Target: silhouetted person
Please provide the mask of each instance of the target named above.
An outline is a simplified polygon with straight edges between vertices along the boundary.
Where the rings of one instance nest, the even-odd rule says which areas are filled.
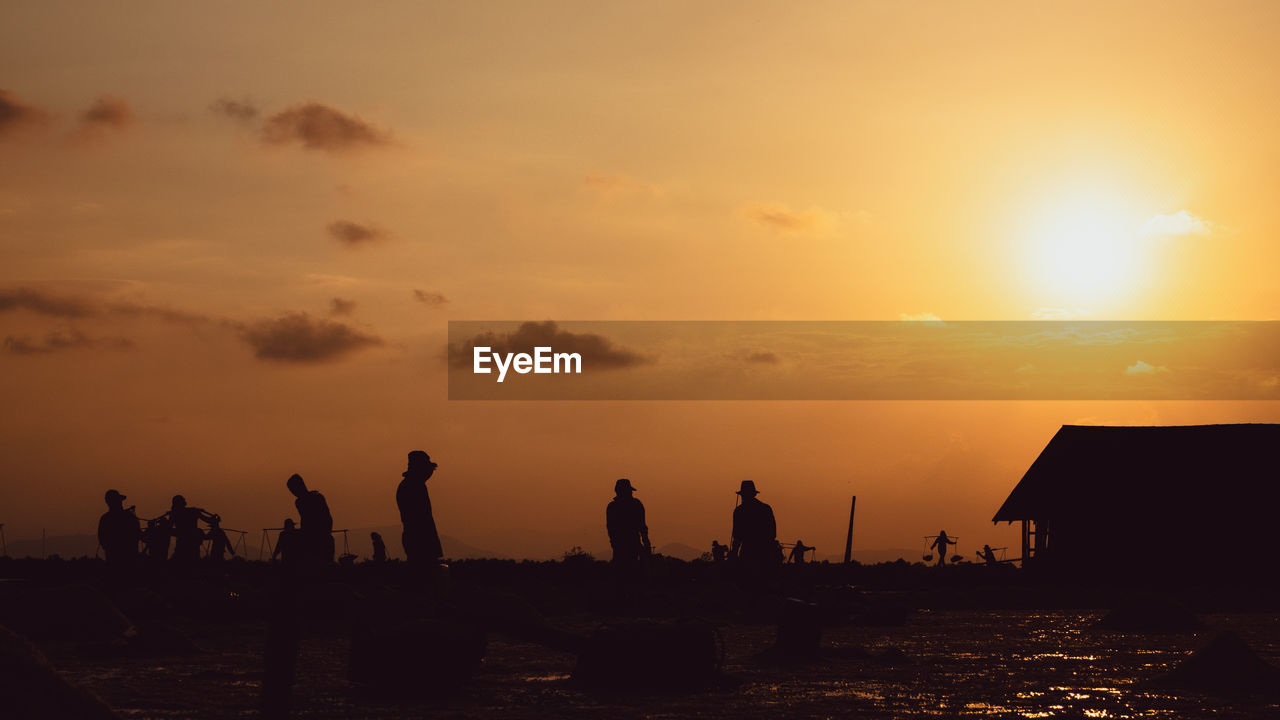
[[[983,549],[978,554],[981,559],[985,561],[986,564],[991,565],[998,564],[999,562],[990,546],[984,543]]]
[[[132,568],[137,560],[140,535],[139,521],[134,512],[134,507],[124,508],[123,503],[126,496],[111,488],[105,494],[105,501],[109,510],[101,516],[98,526],[98,540],[103,550],[107,564],[117,572]]]
[[[758,492],[753,481],[744,479],[737,494],[741,497],[741,504],[736,507],[733,513],[733,525],[730,555],[751,568],[762,568],[779,562],[781,557],[776,537],[776,523],[771,507],[757,499]]]
[[[939,534],[930,547],[930,549],[936,548],[938,552],[938,559],[937,566],[942,567],[945,563],[948,550],[948,545],[956,545],[956,541],[951,541],[944,530],[940,530]]]
[[[384,564],[387,560],[385,543],[379,532],[371,532],[371,540],[373,548],[373,555],[372,559],[375,564]]]
[[[161,564],[167,560],[172,534],[172,524],[168,514],[164,514],[159,517],[148,520],[142,537],[148,561],[153,564]]]
[[[210,541],[210,547],[208,557],[212,562],[222,562],[227,554],[234,556],[235,551],[225,532],[220,526],[220,517],[216,515],[209,522],[209,529],[206,535]]]
[[[633,496],[635,489],[626,477],[615,482],[615,496],[606,507],[606,525],[613,553],[612,562],[620,569],[632,569],[643,555],[647,555],[651,551],[643,504]]]
[[[204,535],[197,524],[202,520],[208,522],[215,516],[200,508],[188,506],[183,495],[175,495],[168,516],[172,526],[172,533],[175,538],[173,561],[185,564],[193,563],[199,560],[200,550]]]
[[[804,545],[803,540],[797,540],[789,555],[788,561],[795,564],[803,564],[806,562],[805,557],[805,553],[815,548]]]
[[[715,540],[712,541],[711,554],[714,563],[723,563],[726,557],[729,548]]]
[[[423,565],[434,565],[444,555],[433,516],[431,503],[426,483],[433,475],[438,466],[425,451],[415,450],[408,454],[407,470],[402,474],[403,479],[397,488],[396,499],[403,525],[402,544],[408,562]]]
[[[334,560],[335,546],[332,534],[333,520],[325,498],[320,492],[308,489],[302,477],[295,473],[287,480],[287,488],[296,496],[295,505],[299,515],[300,551],[309,564],[320,566],[331,564]]]
[[[279,558],[286,565],[294,563],[298,560],[298,532],[293,518],[288,518],[283,521],[283,526],[272,554],[272,560]]]

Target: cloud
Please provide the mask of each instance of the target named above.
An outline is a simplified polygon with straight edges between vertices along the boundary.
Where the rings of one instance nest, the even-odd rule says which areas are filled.
[[[942,324],[941,318],[933,313],[926,312],[915,314],[900,313],[899,317],[900,321],[907,322],[918,322]]]
[[[40,314],[69,318],[77,318],[90,316],[96,312],[92,304],[82,298],[60,297],[24,287],[8,289],[0,289],[0,312],[12,310],[23,309]]]
[[[1139,235],[1144,238],[1170,240],[1176,238],[1188,236],[1207,236],[1213,231],[1213,225],[1184,209],[1172,214],[1157,214],[1146,221],[1139,230]]]
[[[111,96],[104,95],[100,97],[87,109],[81,113],[80,118],[81,127],[86,130],[98,128],[109,129],[122,129],[127,127],[135,121],[135,116],[130,106],[124,100]]]
[[[331,320],[313,319],[305,312],[284,313],[280,318],[257,321],[243,326],[240,333],[242,338],[253,350],[257,359],[296,363],[318,363],[335,360],[358,350],[385,344],[381,338],[357,330],[345,324]]]
[[[448,298],[441,293],[433,291],[427,291],[416,289],[413,292],[414,298],[418,301],[433,307],[441,307],[449,302]]]
[[[202,325],[213,323],[234,326],[234,321],[214,317],[209,315],[170,308],[165,306],[147,305],[129,302],[116,302],[105,305],[105,312],[126,317],[141,317],[157,319],[169,323],[189,326]]]
[[[28,104],[20,100],[16,94],[0,88],[0,139],[24,129],[46,124],[49,118],[48,114],[40,108]]]
[[[1032,318],[1036,320],[1048,321],[1057,320],[1064,320],[1085,317],[1092,315],[1090,311],[1079,307],[1072,309],[1043,307],[1031,313]]]
[[[76,329],[65,332],[55,332],[47,334],[41,341],[32,340],[29,336],[18,337],[6,336],[3,342],[3,349],[11,354],[26,355],[40,355],[73,349],[94,349],[127,350],[134,348],[134,342],[127,338],[115,337],[91,338]]]
[[[365,225],[345,220],[337,220],[327,225],[327,230],[330,235],[344,244],[351,247],[374,242],[385,238],[386,234],[380,229],[370,225]]]
[[[85,318],[111,315],[125,317],[148,317],[176,324],[195,325],[218,322],[227,324],[232,322],[207,315],[155,305],[149,305],[127,301],[103,302],[72,296],[61,296],[24,287],[0,289],[0,312],[15,310],[25,310],[39,314],[65,318]]]
[[[59,296],[20,287],[12,289],[0,289],[0,311],[23,310],[66,319],[144,319],[191,327],[209,326],[234,332],[252,348],[259,359],[306,363],[336,359],[358,349],[385,344],[381,338],[332,320],[314,319],[304,312],[287,313],[277,318],[247,322],[225,317],[129,301],[92,301],[83,298]],[[7,337],[3,348],[15,354],[34,354],[78,347],[89,347],[121,349],[132,346],[132,342],[123,338],[89,338],[78,331],[67,333],[50,333],[41,344],[28,337]],[[332,314],[345,314],[354,309],[355,301],[333,298],[329,307]]]
[[[355,115],[349,115],[319,102],[310,102],[294,106],[267,118],[262,130],[263,141],[272,144],[300,143],[306,149],[335,152],[384,145],[390,142],[389,134],[370,125]]]
[[[779,356],[772,352],[754,352],[749,354],[745,357],[745,361],[749,363],[768,364],[777,364],[780,360]]]
[[[1153,375],[1159,373],[1170,372],[1166,366],[1153,366],[1145,362],[1139,360],[1133,365],[1126,367],[1125,374],[1130,376],[1139,375]]]
[[[796,211],[782,205],[754,205],[746,209],[747,216],[757,223],[771,229],[797,233],[815,232],[826,228],[832,223],[832,215],[816,207],[805,211]]]
[[[577,333],[561,330],[554,321],[522,323],[515,332],[504,334],[489,332],[482,333],[461,344],[450,344],[447,350],[449,364],[454,367],[469,368],[473,361],[473,347],[490,347],[494,353],[532,353],[535,347],[551,347],[556,353],[579,353],[582,357],[583,367],[595,369],[620,369],[648,363],[652,360],[628,349],[617,347],[611,340],[594,333]]]
[[[210,112],[241,122],[250,122],[258,116],[260,110],[247,100],[239,101],[226,98],[220,98],[212,103],[209,108]]]
[[[589,174],[583,178],[582,187],[604,197],[623,196],[660,196],[664,194],[663,188],[653,184],[644,182],[630,176],[618,174]]]

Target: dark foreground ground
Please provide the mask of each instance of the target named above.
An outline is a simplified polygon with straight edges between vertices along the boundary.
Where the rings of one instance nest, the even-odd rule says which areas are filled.
[[[1233,631],[1266,662],[1280,667],[1280,615],[1269,593],[1067,587],[1032,583],[1014,571],[989,576],[964,567],[942,572],[916,566],[848,571],[834,566],[788,577],[785,593],[843,609],[825,619],[820,651],[807,657],[779,657],[775,652],[774,600],[744,595],[722,569],[680,564],[658,570],[644,593],[622,611],[603,564],[463,564],[453,567],[449,588],[429,598],[397,584],[403,577],[355,568],[307,591],[309,620],[303,622],[292,716],[318,718],[608,718],[949,717],[1280,717],[1280,699],[1275,694],[1206,692],[1150,686],[1224,629]],[[0,599],[37,590],[77,587],[84,596],[98,587],[122,609],[158,622],[179,641],[142,648],[34,622],[26,633],[66,678],[95,693],[122,717],[153,718],[257,717],[267,630],[258,597],[270,583],[269,568],[248,566],[197,579],[145,581],[142,588],[114,589],[100,582],[100,567],[19,568],[9,563]],[[697,690],[604,692],[575,681],[576,655],[528,640],[527,633],[490,630],[484,658],[470,681],[408,701],[392,701],[347,679],[352,626],[361,614],[402,612],[420,601],[439,617],[467,611],[448,600],[495,592],[508,593],[557,629],[587,637],[595,629],[641,615],[664,621],[695,616],[716,624],[724,653],[718,680]],[[1122,631],[1097,627],[1107,610],[1119,604],[1158,616],[1168,604],[1190,608],[1202,625],[1196,630],[1180,627]]]

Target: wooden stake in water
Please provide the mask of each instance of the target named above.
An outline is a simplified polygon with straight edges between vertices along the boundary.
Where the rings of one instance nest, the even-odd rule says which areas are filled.
[[[847,564],[851,562],[854,516],[856,505],[856,495],[851,498],[850,512],[844,557],[844,562]]]

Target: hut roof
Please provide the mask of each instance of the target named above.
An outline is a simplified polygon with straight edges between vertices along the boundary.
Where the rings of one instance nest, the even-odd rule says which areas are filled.
[[[1162,516],[1168,519],[1179,516],[1211,517],[1213,513],[1226,514],[1237,519],[1274,513],[1280,502],[1280,464],[1280,424],[1233,424],[1189,426],[1062,426],[1038,456],[995,515],[992,522],[1077,517]]]

